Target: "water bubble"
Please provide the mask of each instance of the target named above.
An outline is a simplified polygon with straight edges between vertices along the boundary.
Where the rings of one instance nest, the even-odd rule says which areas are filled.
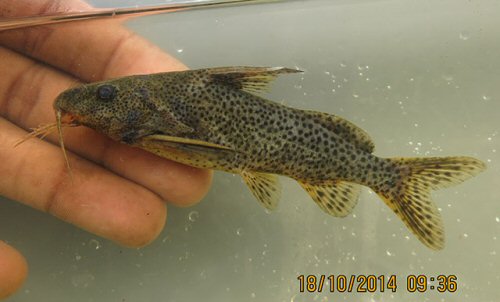
[[[207,279],[206,271],[204,270],[202,270],[199,275],[200,275],[200,279]]]
[[[500,217],[495,217],[496,222],[500,222]]]
[[[82,258],[82,256],[78,254],[75,255],[75,260],[78,261],[80,261]]]
[[[91,239],[90,241],[89,239],[89,245],[90,247],[96,249],[94,250],[99,250],[102,246],[102,245],[99,241],[95,239]]]
[[[491,99],[491,97],[487,95],[482,95],[482,100],[486,101],[490,101]]]
[[[183,49],[177,49],[177,53],[182,53],[183,51]]]
[[[442,77],[444,80],[448,82],[449,85],[454,79],[454,77],[452,75],[448,74],[443,74]]]
[[[465,41],[470,39],[470,33],[466,31],[463,31],[459,33],[459,37],[460,39]]]
[[[387,85],[386,87],[388,90],[392,89],[391,85]]]
[[[386,250],[387,257],[388,256],[393,256],[393,254],[388,250]]]
[[[340,64],[340,67],[345,68],[347,66],[344,62],[340,62],[339,66]]]
[[[188,215],[188,217],[189,221],[194,222],[199,218],[199,212],[195,211],[191,211]]]
[[[355,98],[358,98],[360,96],[357,94],[353,94],[354,99]]]
[[[242,228],[238,228],[236,229],[236,233],[238,236],[242,236],[243,234],[243,229]]]
[[[178,257],[178,261],[182,261],[186,260],[190,258],[190,253],[186,251],[185,253],[184,251],[184,254]]]
[[[88,273],[84,273],[80,274],[77,274],[72,276],[71,278],[71,282],[74,287],[85,288],[87,288],[95,279],[95,278],[92,274]]]

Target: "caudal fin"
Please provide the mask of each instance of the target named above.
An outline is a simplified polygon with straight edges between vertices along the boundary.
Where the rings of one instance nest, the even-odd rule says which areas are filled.
[[[431,190],[439,189],[458,184],[486,169],[485,163],[470,157],[434,157],[432,158],[397,158],[391,159],[398,167],[397,171],[401,174],[398,180],[383,188],[376,188],[377,193],[386,203],[403,221],[410,230],[417,236],[419,240],[431,249],[438,250],[444,248],[444,231],[440,213],[431,198]]]

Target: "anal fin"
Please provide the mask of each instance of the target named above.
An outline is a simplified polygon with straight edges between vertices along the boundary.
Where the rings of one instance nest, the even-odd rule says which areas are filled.
[[[343,181],[339,181],[332,184],[318,185],[311,185],[303,182],[299,182],[306,191],[321,209],[328,214],[338,217],[344,217],[351,213],[354,207],[356,206],[361,188],[361,186],[357,184]]]
[[[281,186],[278,179],[278,175],[264,173],[244,171],[240,173],[243,179],[253,194],[257,199],[266,209],[271,210],[275,209],[279,201],[281,193]]]

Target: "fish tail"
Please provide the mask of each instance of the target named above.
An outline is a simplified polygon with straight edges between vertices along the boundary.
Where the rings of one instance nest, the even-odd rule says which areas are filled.
[[[431,191],[455,185],[460,183],[484,170],[486,167],[484,163],[474,158],[468,157],[434,157],[430,158],[393,158],[388,160],[395,166],[394,170],[397,176],[392,175],[384,182],[376,188],[373,188],[385,202],[403,221],[410,230],[417,236],[420,241],[431,249],[438,250],[444,248],[444,231],[441,216],[436,205],[431,198]]]

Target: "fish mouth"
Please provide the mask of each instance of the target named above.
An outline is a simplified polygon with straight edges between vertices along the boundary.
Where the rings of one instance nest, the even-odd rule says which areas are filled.
[[[70,113],[66,111],[62,110],[56,110],[60,118],[59,118],[61,125],[63,125],[66,127],[75,127],[81,125],[82,116],[81,116],[77,114]]]

